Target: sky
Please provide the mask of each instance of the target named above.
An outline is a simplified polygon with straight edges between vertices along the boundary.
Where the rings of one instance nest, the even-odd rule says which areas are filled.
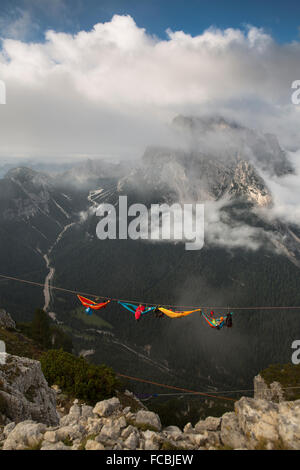
[[[29,40],[37,39],[42,40],[44,31],[48,29],[53,29],[66,32],[75,33],[82,29],[86,30],[91,29],[96,22],[107,22],[115,14],[132,16],[140,27],[145,27],[150,34],[154,34],[161,38],[165,38],[165,31],[169,28],[173,30],[182,30],[196,36],[211,25],[223,29],[230,27],[240,28],[247,24],[251,24],[263,28],[273,36],[278,42],[288,42],[299,38],[299,25],[300,5],[297,0],[267,0],[263,2],[259,0],[244,1],[236,0],[122,0],[1,0],[1,17],[9,26],[11,35],[18,35]]]
[[[296,150],[300,147],[299,120],[300,107],[291,103],[291,84],[300,78],[300,4],[296,1],[239,1],[195,0],[191,1],[93,0],[1,0],[0,23],[0,78],[6,85],[6,105],[0,105],[0,158],[18,158],[63,159],[101,156],[115,158],[140,156],[147,145],[182,145],[170,124],[178,114],[194,115],[219,114],[261,131],[275,133],[284,147]]]

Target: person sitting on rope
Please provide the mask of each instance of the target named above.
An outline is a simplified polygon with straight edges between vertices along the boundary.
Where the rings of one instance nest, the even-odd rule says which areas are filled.
[[[136,321],[139,321],[141,318],[142,314],[145,310],[145,308],[141,303],[137,308],[135,312],[135,317]]]

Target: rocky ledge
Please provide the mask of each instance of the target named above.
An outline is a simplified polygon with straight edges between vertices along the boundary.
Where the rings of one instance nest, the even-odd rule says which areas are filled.
[[[56,410],[56,394],[48,385],[46,380],[42,372],[40,362],[26,358],[6,354],[5,363],[0,365],[0,426],[12,422],[17,423],[26,419],[31,419],[34,421],[43,423],[47,425],[56,425],[59,421],[59,417]]]
[[[182,431],[176,425],[163,428],[158,415],[146,409],[132,393],[126,391],[123,397],[115,397],[99,402],[93,407],[75,400],[66,407],[59,406],[61,392],[57,387],[49,388],[38,361],[7,355],[6,364],[0,366],[0,406],[2,410],[3,425],[0,424],[0,449],[7,450],[181,450],[248,449],[289,449],[300,450],[300,400],[286,402],[281,395],[279,384],[268,387],[260,376],[255,378],[255,391],[254,398],[244,397],[237,401],[233,412],[226,413],[221,417],[209,417],[193,426],[189,422]]]
[[[128,407],[123,408],[118,398],[113,398],[97,403],[95,407],[80,405],[76,399],[71,407],[68,414],[61,418],[58,425],[49,427],[44,424],[28,420],[17,424],[10,423],[4,427],[0,436],[0,447],[4,450],[22,450],[26,449],[45,450],[202,450],[229,449],[300,449],[300,401],[275,403],[263,399],[243,398],[236,402],[234,412],[224,414],[221,418],[211,417],[199,422],[193,427],[190,423],[182,430],[175,426],[170,426],[163,429],[158,415],[147,410],[140,410],[135,413]]]

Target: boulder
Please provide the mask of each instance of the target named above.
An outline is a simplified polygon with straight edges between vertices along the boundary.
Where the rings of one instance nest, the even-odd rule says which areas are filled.
[[[139,444],[139,440],[138,436],[136,432],[132,432],[127,439],[126,439],[124,443],[125,447],[131,450],[135,450],[138,446]]]
[[[300,450],[300,400],[297,400],[293,402],[283,402],[279,404],[278,429],[279,436],[282,443],[285,448],[296,450]]]
[[[275,381],[268,386],[264,379],[258,374],[254,379],[254,399],[264,399],[269,401],[278,402],[284,401],[284,392],[280,383]]]
[[[221,422],[221,418],[211,417],[209,417],[204,420],[200,420],[195,426],[195,431],[200,433],[204,431],[216,431],[220,429]]]
[[[147,450],[159,450],[160,446],[164,440],[161,435],[155,432],[148,430],[143,432],[142,431],[142,435],[145,440],[144,445],[144,449]]]
[[[45,441],[45,443],[44,441],[40,450],[43,451],[68,451],[73,449],[69,446],[67,446],[62,442],[52,443]]]
[[[135,421],[137,425],[141,425],[148,426],[154,430],[159,431],[160,431],[162,427],[161,422],[159,417],[156,413],[148,411],[142,410],[141,410],[136,414],[136,418]]]
[[[114,397],[113,398],[99,402],[96,404],[93,410],[93,413],[96,414],[101,417],[104,417],[112,415],[115,412],[120,409],[120,402],[118,398]]]
[[[239,427],[238,418],[234,412],[230,412],[224,414],[221,421],[221,425],[220,438],[223,445],[232,449],[239,448],[246,448],[246,439],[244,435]]]
[[[164,432],[168,433],[169,434],[181,434],[182,432],[179,427],[175,426],[169,426],[165,428],[164,427]]]
[[[193,433],[194,431],[192,424],[190,422],[186,424],[183,430],[184,433]]]
[[[198,448],[205,445],[207,442],[208,444],[208,433],[206,432],[202,434],[199,434],[189,433],[188,436],[189,441],[193,444]]]
[[[124,429],[123,430],[121,434],[121,436],[125,441],[133,431],[135,431],[136,427],[135,429],[134,426],[130,425]]]
[[[98,451],[105,450],[105,448],[102,444],[91,439],[89,439],[86,444],[85,446],[85,450],[90,451]]]
[[[54,431],[56,436],[56,440],[59,441],[64,441],[67,439],[73,441],[76,439],[81,438],[85,433],[85,428],[79,425],[68,425],[70,426],[61,427],[56,431]]]
[[[278,427],[278,405],[275,403],[260,399],[256,400],[252,398],[242,397],[239,401],[235,403],[235,410],[240,428],[251,443],[251,447],[256,447],[264,442],[277,441],[279,440]]]
[[[71,407],[68,414],[60,419],[60,425],[63,426],[69,426],[75,424],[77,424],[79,420],[81,417],[81,407],[76,403],[74,403]]]
[[[83,405],[81,408],[81,417],[85,419],[92,418],[94,415],[93,411],[93,407],[91,406]]]
[[[8,424],[4,427],[3,432],[4,437],[7,438],[10,433],[11,432],[12,432],[16,425],[14,422],[12,422]]]
[[[28,420],[18,424],[15,427],[9,434],[3,446],[3,450],[16,450],[37,449],[41,444],[43,440],[43,436],[46,429],[45,425],[40,423],[36,423]]]
[[[112,439],[116,439],[120,436],[121,432],[121,428],[118,422],[116,422],[110,421],[103,426],[100,433],[100,436],[106,439],[107,438]]]
[[[56,425],[59,421],[56,409],[56,397],[55,393],[48,385],[42,372],[40,362],[26,358],[14,356],[7,354],[6,359],[6,364],[0,367],[0,399],[7,421],[18,423],[27,420],[31,420],[49,425]]]

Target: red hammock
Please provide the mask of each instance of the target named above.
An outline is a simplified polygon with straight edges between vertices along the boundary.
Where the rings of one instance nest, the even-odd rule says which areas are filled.
[[[84,297],[77,295],[78,299],[79,299],[83,306],[89,308],[93,310],[99,310],[107,306],[108,303],[110,303],[110,300],[106,301],[102,303],[98,303],[98,304]]]

